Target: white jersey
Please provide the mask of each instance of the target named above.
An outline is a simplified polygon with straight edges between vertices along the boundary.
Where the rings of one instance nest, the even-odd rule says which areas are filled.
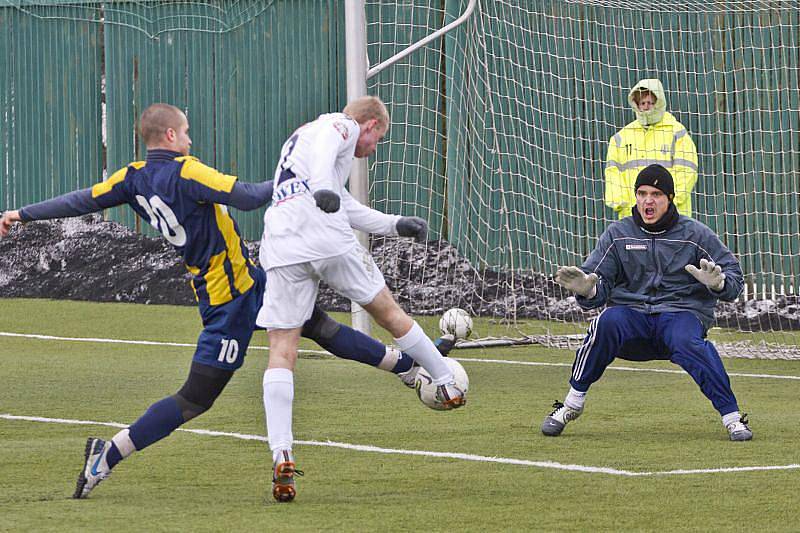
[[[352,197],[345,187],[350,174],[360,130],[358,123],[343,113],[332,113],[323,115],[296,130],[283,146],[279,163],[275,172],[272,203],[264,215],[264,231],[261,243],[260,260],[266,270],[276,267],[297,264],[340,255],[348,251],[358,243],[352,229],[385,235],[396,234],[395,225],[399,216],[387,215],[362,205]],[[336,213],[325,213],[316,206],[313,193],[324,189],[331,190],[341,197],[341,207]]]

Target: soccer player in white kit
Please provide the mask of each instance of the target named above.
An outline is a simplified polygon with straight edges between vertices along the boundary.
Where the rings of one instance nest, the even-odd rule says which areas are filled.
[[[267,272],[267,289],[256,324],[267,329],[270,343],[269,363],[263,379],[264,399],[269,444],[273,454],[273,497],[279,501],[291,501],[295,495],[292,424],[293,376],[301,327],[310,318],[317,294],[319,281],[323,280],[338,293],[358,303],[384,328],[392,334],[398,347],[413,358],[431,374],[437,387],[437,398],[442,408],[453,409],[466,404],[465,393],[455,385],[452,373],[439,352],[417,323],[399,307],[386,286],[383,276],[369,253],[358,242],[352,229],[384,235],[421,236],[427,232],[427,223],[419,218],[384,214],[361,204],[350,195],[346,188],[354,157],[369,157],[388,130],[390,116],[380,98],[367,96],[350,102],[341,113],[324,114],[296,130],[284,144],[275,174],[273,200],[264,217],[265,225],[260,250],[260,262]]]

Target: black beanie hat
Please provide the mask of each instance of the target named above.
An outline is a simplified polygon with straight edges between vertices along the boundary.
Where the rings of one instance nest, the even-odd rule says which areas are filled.
[[[669,199],[671,203],[674,198],[674,184],[672,176],[667,169],[660,165],[656,164],[652,164],[642,170],[638,175],[635,184],[635,192],[641,185],[648,185],[656,188],[663,192]]]

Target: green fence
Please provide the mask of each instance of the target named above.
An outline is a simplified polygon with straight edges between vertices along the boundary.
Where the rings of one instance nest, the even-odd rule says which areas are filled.
[[[102,175],[103,163],[101,128],[102,33],[97,10],[69,7],[50,6],[42,8],[30,8],[42,16],[32,16],[28,11],[8,7],[0,8],[0,209],[16,206],[86,186]],[[85,20],[61,18],[72,14]]]
[[[144,150],[135,134],[135,119],[150,103],[164,101],[186,110],[191,124],[193,154],[208,164],[252,182],[271,179],[281,145],[294,128],[323,112],[342,107],[345,101],[344,17],[340,1],[306,1],[282,2],[84,2],[80,5],[53,5],[65,2],[20,2],[13,7],[0,7],[0,143],[6,143],[0,158],[0,210],[33,202],[80,187],[87,187],[131,161],[144,158]],[[248,239],[260,238],[262,210],[235,215]],[[138,228],[133,211],[122,207],[111,210],[108,217]],[[103,108],[106,116],[106,140],[101,135]]]

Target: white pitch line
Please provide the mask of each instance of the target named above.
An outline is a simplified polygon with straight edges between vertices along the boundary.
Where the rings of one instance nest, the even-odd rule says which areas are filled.
[[[800,469],[800,464],[715,468],[717,469],[681,469],[665,471],[639,472],[603,467],[561,463],[550,461],[535,461],[460,453],[386,448],[369,445],[362,445],[329,441],[317,441],[295,440],[294,444],[311,446],[330,447],[372,453],[433,457],[477,462],[507,464],[521,466],[628,477],[666,476],[675,475],[706,474],[785,470]],[[120,428],[129,427],[119,423],[53,418],[0,414],[0,419],[76,425],[96,425]],[[256,435],[200,429],[188,429],[178,428],[177,431],[209,436],[229,437],[244,440],[267,442],[267,438],[261,435]]]
[[[36,334],[24,334],[8,332],[0,332],[0,336],[12,337],[29,338],[40,340],[104,343],[117,344],[140,345],[159,346],[182,347],[196,347],[196,344],[159,341],[135,340],[114,339],[100,338],[64,337]],[[301,350],[298,351],[304,353],[326,354],[330,355],[329,352],[322,350]],[[269,351],[269,347],[250,345],[249,350],[256,350]]]
[[[505,364],[515,365],[534,366],[572,367],[572,363],[558,363],[536,362],[493,359],[469,358],[453,358],[461,362],[475,362]],[[616,370],[634,372],[639,372],[662,373],[687,375],[684,370],[661,369],[628,367],[620,366],[608,366],[607,370]],[[760,374],[740,373],[728,372],[729,376],[756,378],[783,379],[792,380],[800,380],[800,376],[784,375]]]
[[[0,336],[26,338],[42,340],[85,342],[158,346],[185,347],[195,347],[197,344],[168,342],[164,341],[130,340],[99,338],[64,337],[36,334],[26,334],[6,332],[0,332]],[[469,362],[475,362],[531,366],[572,367],[572,363],[554,363],[491,359],[453,357],[456,361]],[[608,370],[616,370],[634,372],[664,373],[671,374],[685,374],[684,370],[659,369],[616,366],[608,366]],[[774,379],[795,380],[800,380],[800,376],[784,375],[740,373],[731,372],[727,375],[737,377]],[[329,351],[319,350],[299,349],[299,353],[307,353],[327,355],[331,355]],[[269,347],[259,346],[250,346],[249,349],[256,350],[269,351]]]

